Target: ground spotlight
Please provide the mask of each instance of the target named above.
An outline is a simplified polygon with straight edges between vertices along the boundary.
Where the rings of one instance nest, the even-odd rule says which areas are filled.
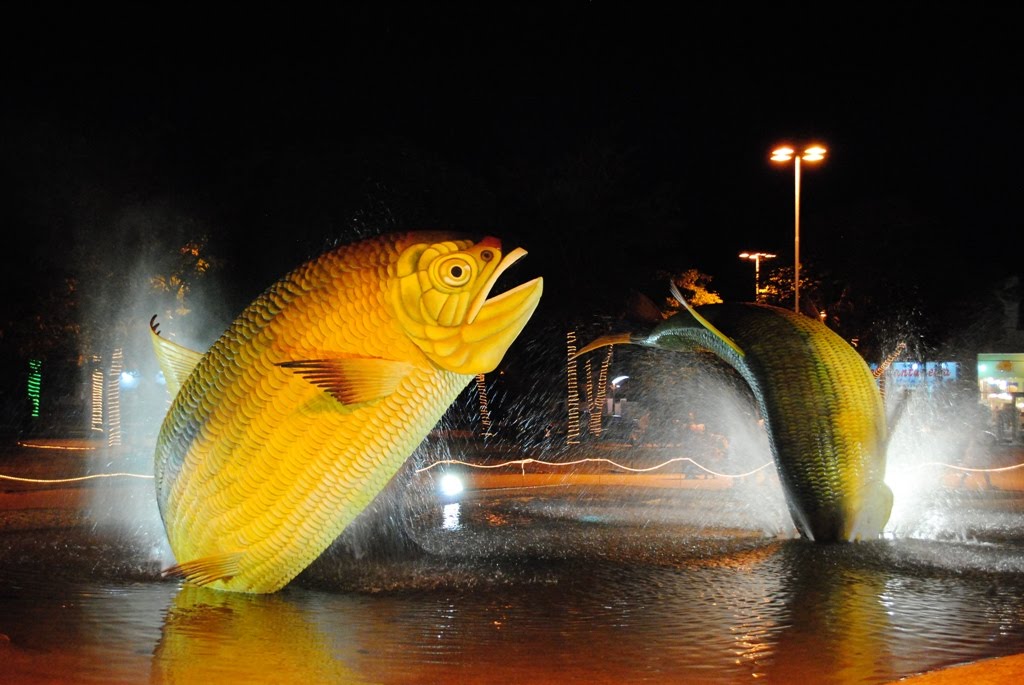
[[[464,489],[464,485],[460,477],[452,473],[446,473],[440,480],[440,492],[446,497],[454,497],[460,494]]]

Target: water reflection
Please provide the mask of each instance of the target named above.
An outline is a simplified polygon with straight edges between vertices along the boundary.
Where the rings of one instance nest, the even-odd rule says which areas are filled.
[[[166,612],[160,639],[153,656],[152,683],[264,682],[274,680],[307,683],[370,683],[335,656],[334,643],[344,636],[328,633],[318,628],[310,613],[290,597],[280,595],[252,596],[184,586],[175,597],[173,604]]]
[[[153,674],[164,683],[228,677],[260,680],[261,674],[287,671],[306,681],[405,683],[495,683],[553,682],[578,683],[734,683],[747,682],[884,683],[905,675],[961,661],[1020,650],[1024,637],[1020,598],[1024,586],[1018,574],[963,576],[959,561],[974,553],[959,546],[946,549],[947,564],[920,563],[892,544],[822,547],[794,540],[747,547],[722,542],[719,553],[695,541],[659,542],[655,533],[645,539],[657,549],[638,559],[636,545],[609,546],[601,558],[426,560],[389,573],[392,584],[416,587],[423,575],[436,575],[441,588],[376,592],[338,593],[298,586],[272,597],[237,597],[183,587],[168,610],[154,657]]]
[[[327,553],[280,594],[254,597],[204,590],[161,580],[152,538],[100,526],[7,531],[0,536],[0,649],[5,682],[364,682],[385,684],[562,682],[566,683],[885,683],[906,675],[959,662],[1024,651],[1024,550],[1017,536],[996,536],[986,541],[892,539],[865,544],[824,546],[766,535],[760,524],[744,529],[745,514],[718,511],[730,505],[727,491],[673,491],[618,487],[602,495],[596,488],[520,489],[450,501],[436,498],[379,510],[379,521]],[[392,544],[397,532],[408,542]]]
[[[771,668],[772,677],[780,682],[806,682],[813,671],[810,665],[826,659],[830,665],[823,678],[814,679],[820,683],[846,683],[879,682],[892,672],[889,639],[893,629],[885,603],[885,575],[865,564],[878,552],[847,546],[834,546],[815,551],[803,545],[787,546],[779,559],[786,578],[787,623],[779,633]]]
[[[442,528],[445,530],[458,530],[461,528],[460,515],[461,504],[457,502],[445,504],[443,510],[443,517]]]

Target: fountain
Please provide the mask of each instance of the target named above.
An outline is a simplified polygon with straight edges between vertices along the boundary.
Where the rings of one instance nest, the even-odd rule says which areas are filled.
[[[276,595],[247,595],[194,587],[161,575],[171,558],[149,477],[154,433],[113,446],[97,440],[10,442],[0,459],[0,646],[5,682],[178,682],[519,683],[733,683],[748,682],[883,683],[945,666],[1024,652],[1024,521],[1018,469],[990,473],[991,491],[980,473],[953,469],[965,446],[958,427],[944,418],[969,409],[915,394],[892,438],[887,479],[896,497],[883,538],[857,544],[812,544],[798,536],[773,469],[768,443],[748,390],[723,365],[694,363],[657,350],[618,347],[610,366],[630,369],[628,406],[648,415],[643,431],[597,434],[587,427],[613,424],[584,422],[571,445],[561,413],[565,395],[564,330],[534,329],[522,343],[527,393],[490,393],[496,429],[485,438],[476,424],[476,385],[466,390],[377,498],[326,551]],[[462,492],[441,491],[447,476],[461,478]]]

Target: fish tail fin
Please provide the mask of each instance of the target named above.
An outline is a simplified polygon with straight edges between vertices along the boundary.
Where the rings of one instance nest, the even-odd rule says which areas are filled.
[[[185,381],[203,357],[203,353],[191,350],[161,336],[156,314],[151,319],[149,324],[153,348],[165,380],[167,389],[173,399]]]
[[[600,337],[589,343],[572,355],[569,359],[575,359],[589,352],[599,348],[617,344],[630,344],[632,342],[631,334],[627,333],[620,333]]]
[[[162,572],[163,577],[170,577],[181,578],[192,584],[203,586],[219,580],[229,580],[240,573],[240,563],[243,556],[243,552],[232,552],[204,557],[173,565]]]
[[[710,323],[707,319],[697,312],[695,308],[689,304],[683,296],[674,282],[670,281],[670,291],[674,298],[705,328],[717,337],[734,351],[741,357],[745,357],[745,352],[731,339]]]

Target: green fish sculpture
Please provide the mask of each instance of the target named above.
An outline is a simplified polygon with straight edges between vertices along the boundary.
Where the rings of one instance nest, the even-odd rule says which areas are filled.
[[[633,344],[664,350],[711,353],[737,371],[750,387],[759,407],[791,516],[800,535],[814,542],[836,542],[874,539],[880,537],[891,513],[893,498],[890,488],[884,483],[888,437],[883,399],[871,371],[857,351],[819,320],[772,306],[748,303],[708,305],[692,308],[673,287],[673,293],[686,308],[645,332],[602,337],[582,348],[578,355],[610,344]]]

